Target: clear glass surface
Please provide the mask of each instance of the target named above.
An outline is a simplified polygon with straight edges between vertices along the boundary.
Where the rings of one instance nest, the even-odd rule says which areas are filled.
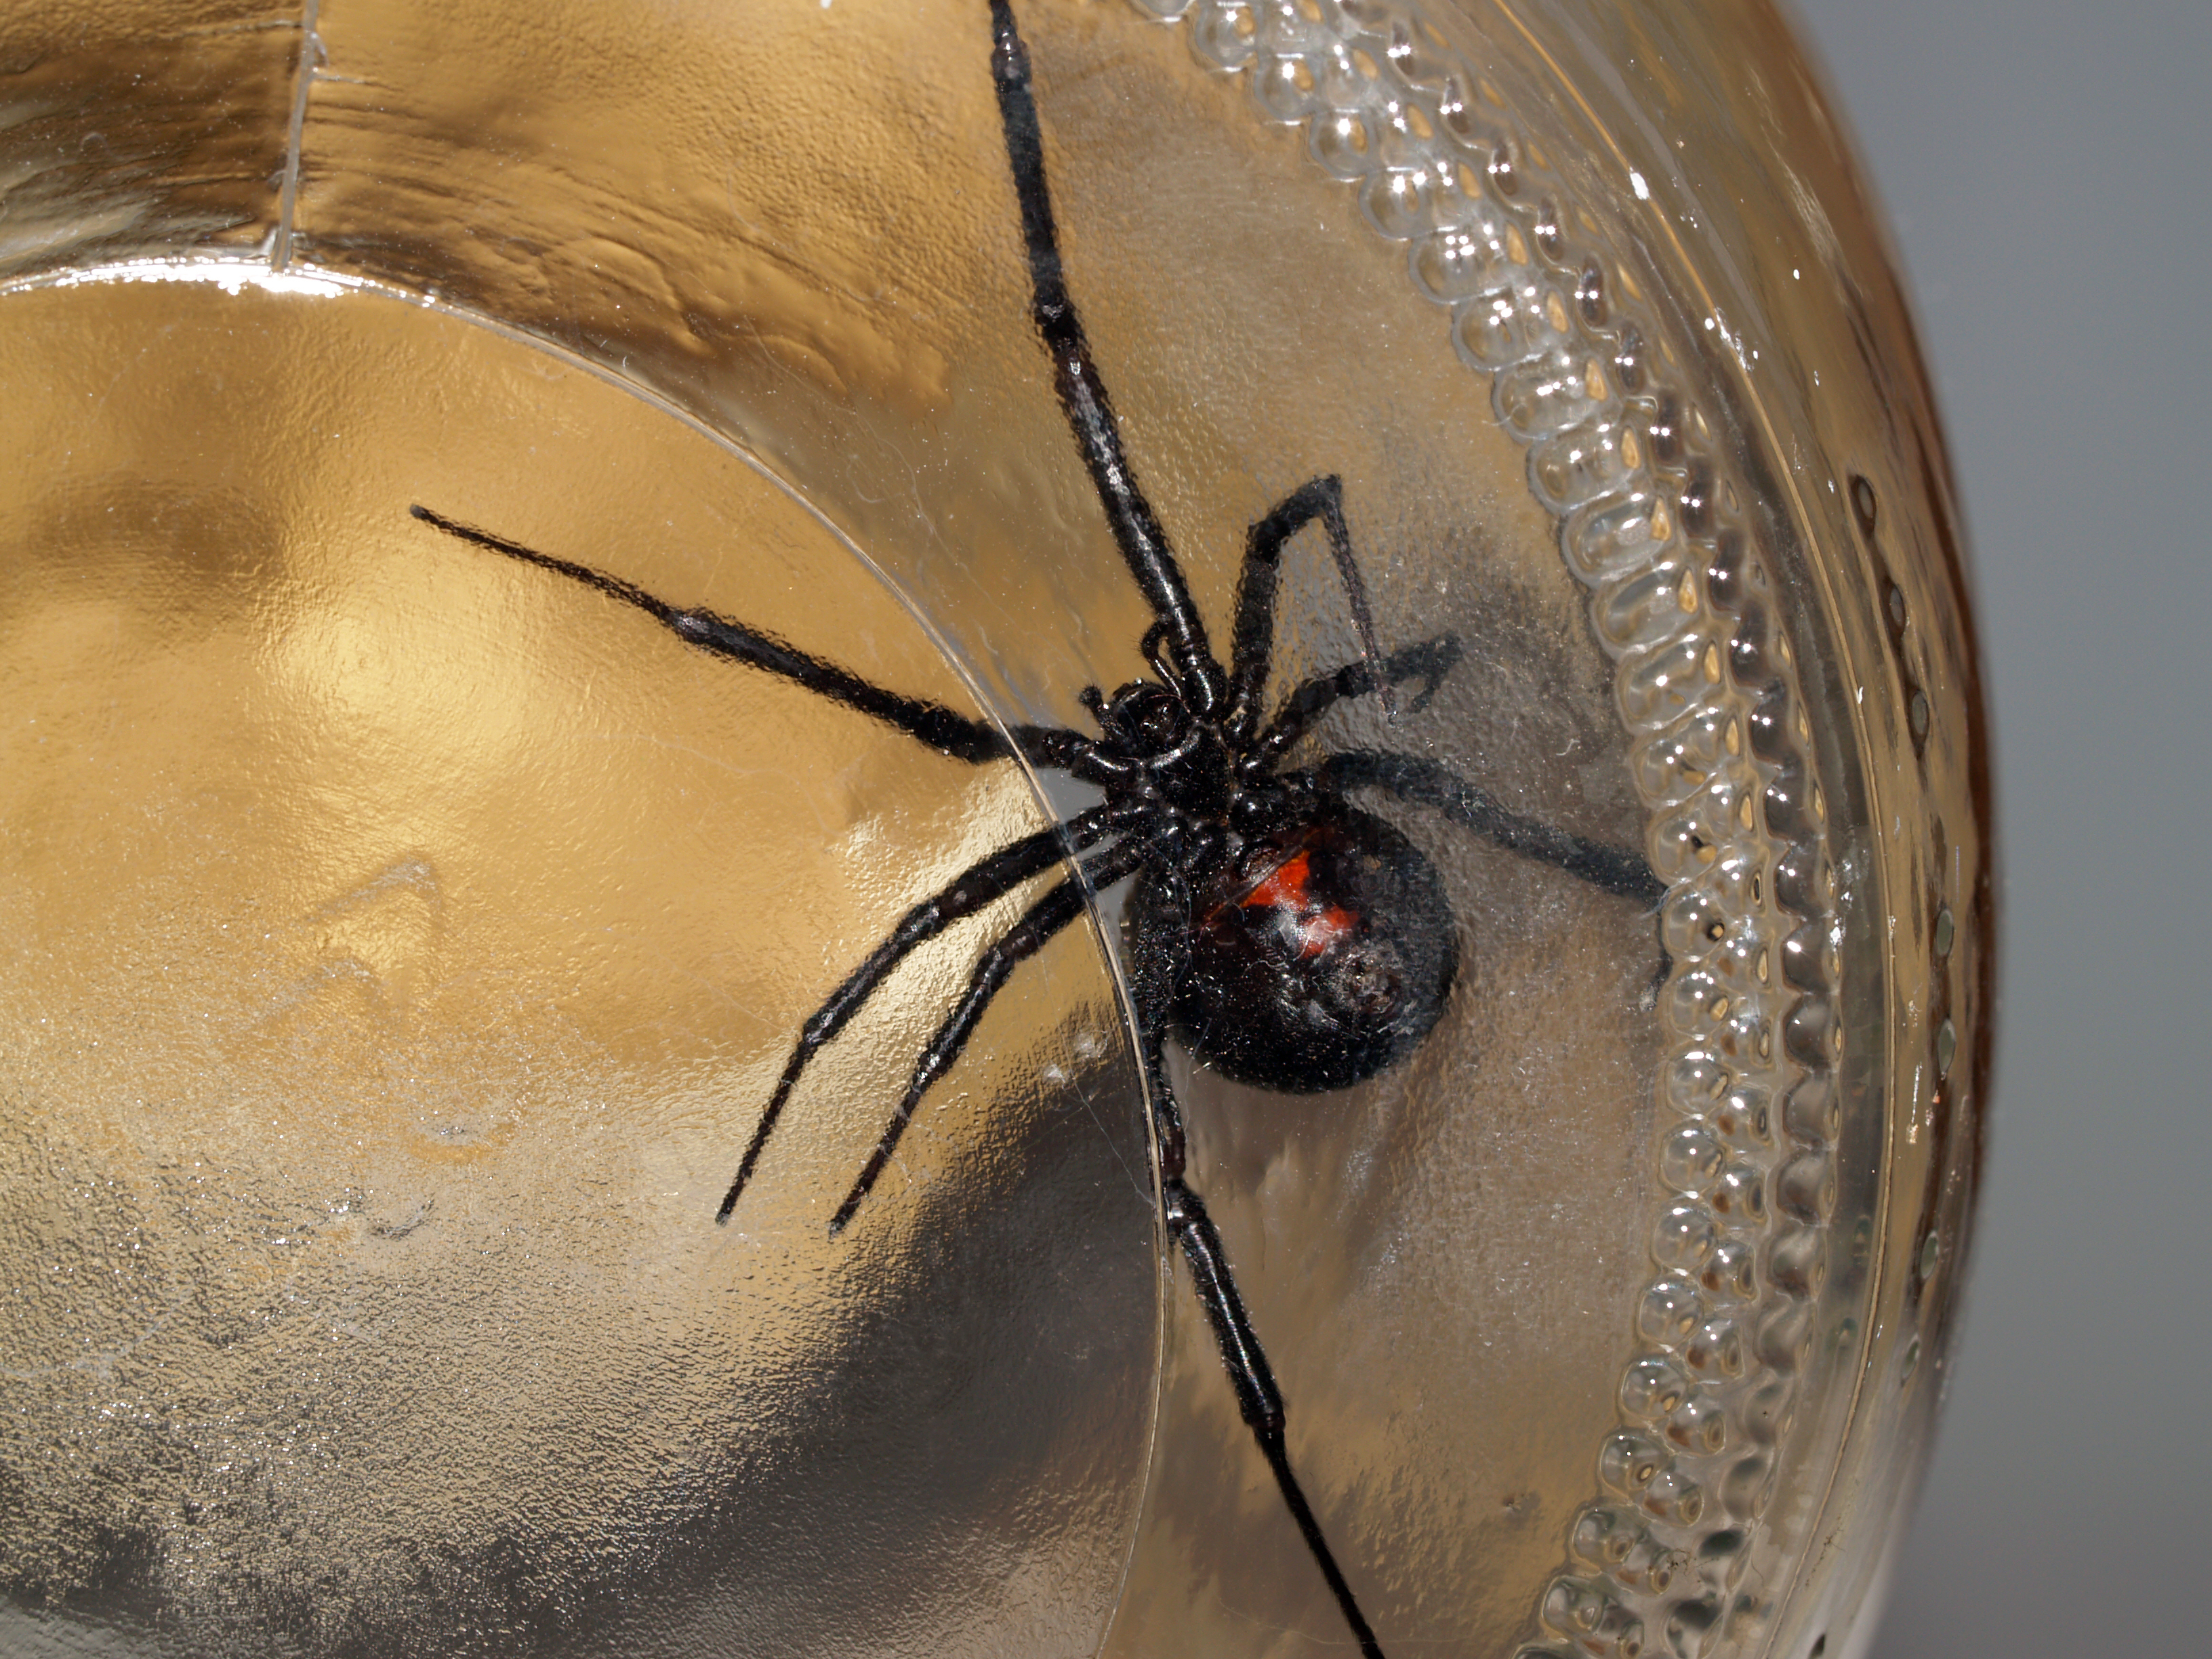
[[[1081,694],[1139,678],[1149,612],[1108,532],[1036,333],[981,4],[438,9],[322,0],[305,12],[117,6],[10,15],[0,302],[0,1258],[12,1291],[0,1337],[0,1645],[21,1653],[1304,1653],[1347,1635],[1243,1422],[1183,1262],[1159,1226],[1119,886],[1009,979],[848,1230],[824,1226],[978,956],[1044,889],[1024,887],[918,953],[811,1070],[727,1228],[713,1213],[803,1023],[915,902],[1096,795],[1050,770],[960,762],[793,684],[693,651],[634,607],[431,531],[417,503],[977,718],[1097,730]],[[1289,762],[1377,749],[1443,766],[1513,812],[1644,859],[1668,890],[1656,911],[1405,799],[1366,793],[1440,872],[1460,967],[1441,1020],[1408,1059],[1347,1090],[1291,1095],[1236,1084],[1171,1042],[1192,1162],[1289,1405],[1288,1454],[1385,1652],[1724,1656],[1845,1652],[1933,1410],[1972,1190],[1986,1036],[1989,865],[1979,703],[1939,441],[1878,237],[1789,37],[1765,7],[1033,4],[1023,7],[1065,265],[1130,457],[1224,654],[1249,526],[1309,479],[1335,476],[1384,649],[1449,635],[1461,654],[1431,695],[1340,702]],[[1363,650],[1323,539],[1291,544],[1271,681],[1275,695]]]

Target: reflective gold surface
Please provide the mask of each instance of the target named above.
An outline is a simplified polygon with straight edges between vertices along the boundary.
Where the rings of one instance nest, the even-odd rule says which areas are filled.
[[[1110,945],[1118,908],[1026,966],[925,1109],[899,1166],[842,1238],[821,1228],[981,941],[1018,908],[930,952],[821,1064],[728,1231],[709,1217],[799,1024],[899,914],[967,863],[1082,799],[1010,765],[971,769],[818,700],[687,649],[599,595],[428,532],[405,509],[422,502],[681,603],[712,605],[895,689],[1089,730],[1077,693],[1128,679],[1146,618],[1053,402],[985,63],[984,7],[809,3],[710,13],[322,2],[305,18],[18,13],[0,300],[0,1634],[11,1653],[1297,1653],[1340,1645],[1342,1625],[1252,1448],[1180,1269],[1154,1238],[1148,1158]],[[1639,1641],[1791,1658],[1844,1624],[1923,1428],[1971,1174],[1971,1109],[1930,1058],[1948,1019],[1977,1079],[1984,993],[1977,714],[1931,426],[1901,314],[1785,39],[1759,7],[1647,23],[1604,8],[1471,8],[1431,21],[1526,178],[1570,193],[1572,260],[1597,260],[1742,524],[1801,770],[1762,761],[1743,798],[1745,834],[1778,859],[1786,839],[1773,789],[1837,876],[1790,925],[1815,915],[1810,979],[1755,987],[1737,1014],[1776,1110],[1735,1151],[1757,1214],[1737,1217],[1753,1370],[1717,1378],[1726,1447],[1694,1413],[1638,1432],[1711,1469],[1703,1510],[1640,1501],[1704,1553],[1671,1586],[1586,1553],[1585,1522],[1634,1507],[1607,1462],[1680,1188],[1678,1048],[1710,1006],[1691,934],[1401,805],[1446,880],[1463,968],[1445,1020],[1408,1064],[1338,1095],[1284,1098],[1218,1079],[1175,1057],[1206,1194],[1291,1402],[1290,1450],[1388,1651],[1556,1652],[1580,1608],[1650,1604]],[[1317,129],[1263,119],[1232,8],[1149,27],[1126,8],[1035,1],[1037,82],[1069,273],[1124,430],[1219,642],[1248,524],[1306,479],[1334,472],[1389,644],[1455,633],[1467,657],[1431,706],[1392,720],[1370,705],[1333,717],[1314,750],[1371,744],[1449,763],[1521,812],[1651,855],[1668,877],[1669,787],[1625,677],[1643,628],[1614,589],[1584,586],[1499,381],[1376,232],[1375,201],[1317,166]],[[1333,573],[1316,549],[1292,560],[1277,685],[1357,650]],[[1873,532],[1854,527],[1849,481],[1876,491]]]
[[[726,1232],[708,1219],[799,1022],[914,896],[1038,817],[1012,769],[976,772],[792,689],[687,653],[646,619],[437,536],[405,513],[418,497],[586,547],[601,563],[836,650],[860,672],[957,702],[967,693],[909,615],[803,506],[667,412],[490,331],[387,297],[144,280],[15,295],[0,351],[13,487],[5,505],[5,1073],[9,1573],[19,1596],[169,1631],[190,1651],[512,1650],[588,1626],[595,1641],[821,1644],[850,1616],[809,1583],[828,1553],[871,1585],[867,1613],[993,1645],[1048,1647],[1102,1619],[1142,1475],[1154,1341],[1152,1222],[1120,1027],[1094,944],[1077,933],[1039,961],[909,1148],[869,1226],[833,1245],[821,1224],[879,1127],[880,1073],[925,1039],[965,962],[960,947],[930,951],[823,1063],[776,1147],[768,1182]]]

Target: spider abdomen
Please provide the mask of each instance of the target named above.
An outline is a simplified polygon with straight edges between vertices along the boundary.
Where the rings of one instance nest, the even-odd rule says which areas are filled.
[[[1315,1092],[1348,1087],[1390,1066],[1421,1042],[1443,1013],[1456,969],[1456,935],[1442,882],[1431,861],[1401,833],[1382,820],[1338,801],[1319,817],[1296,821],[1255,839],[1190,893],[1188,953],[1170,1013],[1178,1033],[1193,1054],[1236,1080],[1284,1092]],[[1139,916],[1153,908],[1139,897]]]

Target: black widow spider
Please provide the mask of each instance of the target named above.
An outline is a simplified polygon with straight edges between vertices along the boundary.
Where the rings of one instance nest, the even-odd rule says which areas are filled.
[[[1426,758],[1371,750],[1341,750],[1303,770],[1279,770],[1292,747],[1337,701],[1376,694],[1390,711],[1396,684],[1420,682],[1416,709],[1433,694],[1461,655],[1449,635],[1381,656],[1334,475],[1307,482],[1249,528],[1228,669],[1213,654],[1176,555],[1133,471],[1061,268],[1028,58],[1007,0],[992,0],[993,76],[1032,279],[1032,319],[1053,363],[1055,390],[1115,539],[1156,618],[1140,644],[1156,677],[1080,696],[1100,734],[1028,725],[1002,729],[871,684],[784,641],[703,610],[678,608],[618,577],[532,550],[416,505],[412,515],[451,536],[574,580],[647,612],[690,645],[783,678],[970,764],[1021,757],[1097,787],[1101,803],[987,856],[910,911],[806,1022],[715,1217],[726,1222],[747,1186],[801,1074],[914,949],[1065,861],[1075,866],[980,955],[965,993],[936,1031],[872,1152],[829,1225],[841,1232],[872,1188],[927,1091],[957,1061],[986,1009],[1017,967],[1083,915],[1086,896],[1135,877],[1124,923],[1165,1228],[1184,1255],[1246,1421],[1364,1656],[1382,1651],[1288,1463],[1283,1401],[1203,1202],[1185,1182],[1185,1130],[1163,1059],[1170,1030],[1200,1060],[1237,1080],[1294,1094],[1346,1089],[1408,1055],[1441,1018],[1458,968],[1457,930],[1437,870],[1402,833],[1346,799],[1367,788],[1408,801],[1612,893],[1653,903],[1663,890],[1643,859],[1509,811],[1473,784]],[[1271,718],[1264,717],[1279,562],[1291,537],[1316,520],[1325,529],[1363,646],[1361,659],[1296,686]]]

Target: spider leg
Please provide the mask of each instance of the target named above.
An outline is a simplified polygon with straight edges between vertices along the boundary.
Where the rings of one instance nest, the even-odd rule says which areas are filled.
[[[1168,538],[1122,448],[1115,416],[1066,281],[1050,198],[1028,54],[1007,0],[991,0],[994,41],[992,66],[1005,143],[1017,194],[1032,288],[1032,319],[1053,362],[1055,391],[1119,550],[1171,643],[1188,700],[1200,716],[1212,713],[1224,690],[1203,623]]]
[[[785,678],[817,695],[883,722],[952,757],[976,764],[1011,757],[1017,750],[1036,764],[1067,769],[1091,746],[1073,730],[1023,726],[1012,728],[1012,744],[991,724],[963,716],[940,704],[887,690],[763,631],[752,629],[704,609],[682,609],[617,576],[538,551],[417,505],[409,509],[413,517],[457,539],[556,574],[644,611],[690,646]]]
[[[1656,905],[1667,890],[1643,857],[1630,850],[1585,839],[1540,821],[1511,812],[1474,783],[1426,758],[1379,751],[1350,750],[1328,757],[1316,770],[1322,787],[1334,792],[1371,787],[1437,811],[1451,821],[1472,830],[1506,848],[1552,865],[1606,891]]]
[[[1290,1464],[1285,1442],[1284,1401],[1233,1279],[1219,1237],[1197,1194],[1178,1178],[1162,1181],[1163,1214],[1190,1268],[1195,1293],[1212,1324],[1221,1355],[1245,1421],[1273,1474],[1282,1498],[1366,1659],[1382,1659],[1382,1650],[1330,1549]]]
[[[1121,879],[1142,862],[1147,849],[1143,842],[1129,842],[1109,849],[1079,876],[1072,875],[1048,891],[978,958],[967,991],[939,1027],[913,1072],[906,1092],[853,1187],[830,1223],[832,1234],[841,1232],[868,1194],[895,1151],[926,1091],[958,1060],[981,1016],[1017,966],[1034,955],[1084,912],[1085,883],[1102,888]]]
[[[1362,647],[1363,659],[1372,670],[1382,663],[1365,586],[1355,559],[1342,505],[1342,485],[1338,476],[1316,477],[1290,494],[1248,529],[1246,556],[1239,579],[1232,648],[1231,729],[1248,733],[1255,723],[1272,658],[1274,599],[1282,552],[1288,541],[1316,517],[1323,522]],[[1387,714],[1395,717],[1392,678],[1386,672],[1375,678]]]
[[[1184,970],[1183,939],[1153,939],[1134,953],[1133,991],[1160,1167],[1162,1218],[1190,1271],[1194,1291],[1212,1326],[1242,1416],[1272,1473],[1285,1504],[1365,1659],[1382,1659],[1382,1650],[1321,1528],[1288,1459],[1284,1398],[1239,1292],[1222,1241],[1199,1195],[1185,1182],[1186,1139],[1180,1109],[1166,1074],[1163,1046],[1176,984]]]
[[[1088,848],[1118,826],[1118,816],[1111,808],[1095,807],[1065,825],[1025,836],[972,865],[940,891],[913,907],[869,956],[856,967],[806,1022],[744,1152],[735,1176],[716,1212],[716,1222],[726,1223],[742,1194],[804,1069],[867,1002],[891,971],[916,948],[959,921],[975,914],[1067,857],[1071,849]]]
[[[1446,634],[1393,653],[1376,666],[1364,659],[1346,665],[1330,674],[1317,676],[1297,686],[1269,725],[1251,744],[1250,753],[1258,762],[1269,762],[1286,752],[1335,702],[1369,694],[1384,684],[1419,679],[1424,684],[1407,710],[1415,714],[1426,705],[1463,654],[1456,635]]]

